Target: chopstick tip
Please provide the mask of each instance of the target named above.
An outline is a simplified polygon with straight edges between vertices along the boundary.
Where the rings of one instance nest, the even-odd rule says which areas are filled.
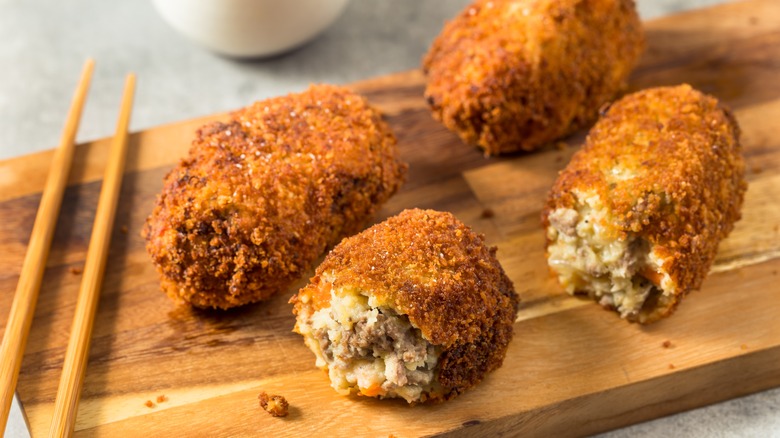
[[[125,86],[126,90],[130,90],[132,91],[135,87],[136,79],[136,75],[131,72],[127,74],[125,82]]]

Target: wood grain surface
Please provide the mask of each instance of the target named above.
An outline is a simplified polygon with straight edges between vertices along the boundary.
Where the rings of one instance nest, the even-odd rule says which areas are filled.
[[[647,327],[630,324],[592,303],[567,296],[548,274],[543,254],[543,237],[539,215],[548,188],[583,139],[583,132],[536,153],[486,159],[479,150],[465,145],[431,118],[422,97],[424,78],[417,70],[353,84],[384,112],[398,137],[403,158],[411,164],[408,184],[382,209],[377,221],[411,206],[451,211],[499,247],[498,255],[522,299],[522,307],[504,366],[478,386],[449,403],[408,407],[405,402],[339,396],[331,389],[326,375],[314,367],[314,356],[292,330],[294,320],[287,300],[302,282],[269,302],[227,312],[199,311],[177,306],[159,291],[158,279],[139,234],[166,172],[187,152],[194,130],[205,122],[225,118],[217,115],[138,132],[132,136],[76,426],[77,434],[87,436],[298,436],[315,433],[324,436],[414,436],[438,434],[580,435],[602,431],[780,385],[780,206],[776,195],[780,189],[780,1],[754,0],[696,11],[646,23],[648,48],[631,81],[631,90],[687,82],[722,99],[733,108],[742,127],[749,183],[742,219],[721,247],[714,268],[700,291],[692,292],[672,318]],[[17,388],[35,437],[47,434],[50,420],[99,191],[110,140],[101,140],[79,146],[54,240]],[[0,163],[0,322],[6,320],[52,152],[45,152]],[[260,391],[285,395],[292,406],[288,418],[274,418],[260,409],[256,398]],[[492,209],[494,216],[483,218],[484,209]]]

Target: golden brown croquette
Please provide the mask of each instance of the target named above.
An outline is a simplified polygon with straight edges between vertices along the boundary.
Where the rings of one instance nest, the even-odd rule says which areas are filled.
[[[339,393],[385,398],[402,397],[410,403],[448,400],[480,382],[486,374],[500,367],[512,336],[518,300],[512,284],[495,257],[496,248],[486,247],[483,236],[477,234],[449,213],[416,209],[408,210],[343,241],[328,254],[309,284],[291,299],[297,319],[295,331],[303,335],[305,342],[317,357],[317,366],[328,370],[332,385]]]
[[[613,308],[628,320],[649,323],[671,314],[688,291],[699,288],[713,261],[720,241],[727,236],[739,218],[746,186],[744,178],[745,166],[739,141],[739,128],[732,114],[713,97],[701,93],[688,85],[644,90],[627,96],[612,105],[590,132],[583,147],[560,174],[551,191],[542,217],[547,231],[547,249],[549,265],[569,293],[586,294],[608,308]]]
[[[148,251],[160,273],[162,287],[172,298],[185,301],[196,307],[225,309],[266,299],[289,286],[305,272],[325,250],[343,237],[360,231],[375,212],[402,184],[407,166],[399,161],[395,138],[377,110],[373,109],[364,98],[342,87],[316,85],[302,93],[269,99],[234,112],[226,122],[209,124],[199,130],[187,157],[165,177],[163,190],[144,228]]]
[[[625,85],[629,74],[638,61],[644,45],[642,28],[632,0],[477,0],[446,25],[422,61],[428,79],[425,94],[435,117],[467,143],[479,145],[488,155],[521,151],[529,151],[567,135],[592,122],[597,116],[598,108],[612,100]]]

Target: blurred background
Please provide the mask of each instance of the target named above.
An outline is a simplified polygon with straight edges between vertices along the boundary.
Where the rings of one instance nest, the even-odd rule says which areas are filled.
[[[104,1],[98,0],[0,0],[0,160],[55,147],[58,141],[67,110],[85,58],[96,59],[96,70],[77,140],[81,142],[112,135],[125,73],[132,71],[138,75],[138,85],[131,127],[133,131],[204,115],[236,109],[262,98],[302,90],[311,82],[345,83],[380,75],[417,68],[425,51],[444,23],[468,4],[469,0],[353,0],[331,26],[313,40],[292,51],[266,59],[241,60],[215,54],[191,42],[166,23],[149,0]],[[607,433],[604,437],[780,436],[780,390],[774,390]],[[724,0],[638,0],[638,7],[643,20],[651,19],[688,9],[713,5]],[[26,430],[16,417],[7,436],[25,436]]]

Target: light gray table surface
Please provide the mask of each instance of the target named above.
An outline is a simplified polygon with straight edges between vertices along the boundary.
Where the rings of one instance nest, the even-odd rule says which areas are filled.
[[[79,142],[112,135],[125,73],[133,70],[139,78],[131,127],[132,131],[237,108],[262,98],[302,90],[311,82],[345,83],[417,67],[424,52],[447,18],[452,17],[469,2],[465,0],[353,0],[336,23],[314,41],[293,52],[266,60],[238,61],[218,56],[190,43],[164,23],[148,0],[0,0],[0,160],[52,148],[58,143],[65,116],[84,60],[89,57],[96,59],[96,70],[78,137]],[[609,432],[602,437],[763,437],[780,436],[780,388]],[[719,3],[724,0],[638,0],[641,17],[649,19],[687,9]],[[29,436],[16,406],[5,436]]]

